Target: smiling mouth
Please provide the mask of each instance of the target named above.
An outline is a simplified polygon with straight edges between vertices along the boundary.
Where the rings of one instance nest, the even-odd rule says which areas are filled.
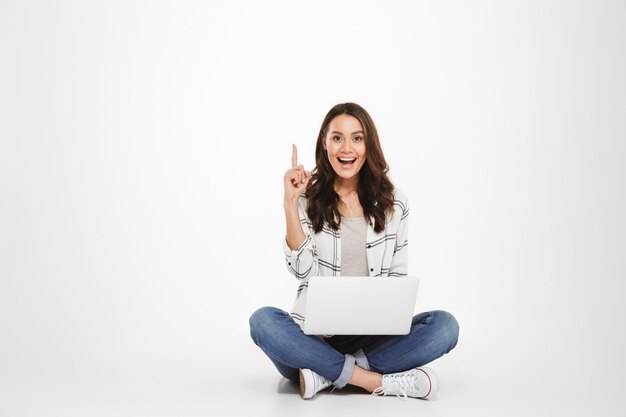
[[[338,161],[343,165],[349,165],[353,164],[356,160],[358,158],[338,158]]]

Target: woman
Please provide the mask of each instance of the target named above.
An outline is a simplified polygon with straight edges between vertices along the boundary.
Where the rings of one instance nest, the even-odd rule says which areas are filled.
[[[300,282],[291,314],[273,307],[262,307],[250,317],[251,338],[265,353],[284,377],[299,383],[302,397],[307,399],[331,385],[341,388],[348,384],[361,387],[373,394],[410,396],[425,399],[434,398],[438,389],[437,378],[432,369],[423,366],[456,347],[459,327],[454,317],[445,311],[434,311],[418,314],[413,318],[410,333],[404,336],[343,336],[321,337],[306,335],[302,332],[308,278],[315,275],[332,276],[407,276],[407,244],[409,206],[406,196],[392,185],[387,176],[388,169],[374,124],[368,113],[356,103],[335,105],[324,118],[317,140],[315,169],[312,174],[297,163],[297,147],[292,147],[292,166],[284,176],[284,204],[286,223],[286,237],[283,244],[288,269]]]

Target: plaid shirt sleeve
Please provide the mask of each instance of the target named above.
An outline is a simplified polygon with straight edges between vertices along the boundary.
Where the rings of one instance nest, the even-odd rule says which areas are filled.
[[[409,205],[407,197],[399,194],[394,202],[397,211],[401,216],[398,228],[391,265],[388,276],[408,276],[408,225]]]
[[[316,244],[312,236],[313,235],[305,208],[306,200],[300,197],[298,205],[298,210],[302,227],[306,237],[304,242],[296,250],[292,250],[287,244],[286,237],[283,241],[283,249],[286,259],[285,259],[287,270],[299,280],[305,280],[310,276],[314,276],[318,274],[318,260]]]

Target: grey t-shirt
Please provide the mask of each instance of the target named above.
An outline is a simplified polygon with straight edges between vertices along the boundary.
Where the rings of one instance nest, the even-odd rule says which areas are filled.
[[[369,276],[365,244],[367,231],[367,223],[364,217],[356,217],[352,218],[342,217],[340,226],[341,230],[341,276]]]

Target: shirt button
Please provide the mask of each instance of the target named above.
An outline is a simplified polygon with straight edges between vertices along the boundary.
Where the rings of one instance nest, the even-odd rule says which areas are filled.
[[[291,262],[288,262],[288,265],[291,265]]]
[[[370,248],[371,248],[371,245],[369,244],[365,247]]]
[[[370,271],[372,272],[375,270],[372,268],[370,268]]]

